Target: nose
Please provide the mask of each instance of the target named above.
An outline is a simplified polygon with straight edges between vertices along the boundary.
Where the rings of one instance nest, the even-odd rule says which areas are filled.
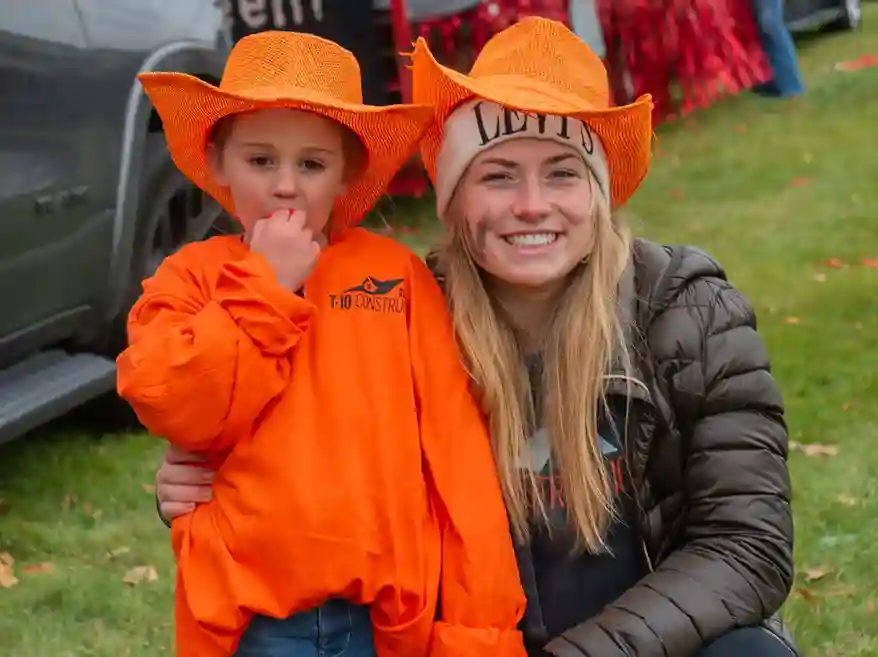
[[[535,222],[544,219],[551,211],[551,203],[548,195],[538,180],[530,177],[521,181],[517,192],[512,210],[513,214],[521,220]]]
[[[295,166],[281,165],[277,170],[273,192],[275,197],[282,198],[295,198],[298,193],[298,173]]]

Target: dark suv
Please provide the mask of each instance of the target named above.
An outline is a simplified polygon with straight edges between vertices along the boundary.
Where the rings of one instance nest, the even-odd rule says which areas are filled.
[[[162,259],[185,242],[204,238],[220,215],[219,207],[181,177],[168,156],[160,122],[135,77],[138,72],[150,70],[181,70],[215,83],[220,79],[229,45],[221,3],[210,0],[23,0],[0,3],[0,318],[0,442],[12,439],[88,400],[113,390],[115,383],[114,357],[124,344],[124,320],[144,278]]]

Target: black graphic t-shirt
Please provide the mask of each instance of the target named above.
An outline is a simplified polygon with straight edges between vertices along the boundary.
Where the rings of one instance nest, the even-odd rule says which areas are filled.
[[[530,545],[517,547],[522,576],[528,595],[528,611],[521,628],[536,655],[545,641],[598,614],[647,573],[640,541],[635,525],[634,503],[625,487],[626,483],[621,421],[624,416],[624,399],[619,405],[623,408],[614,408],[614,400],[609,400],[610,413],[598,423],[599,439],[615,494],[618,519],[611,527],[606,538],[609,552],[595,555],[571,552],[576,537],[569,524],[558,469],[564,464],[557,464],[552,457],[547,432],[543,429],[536,432],[529,441],[529,462],[522,465],[537,473],[548,515],[548,528],[541,522],[533,522]],[[522,563],[524,554],[529,556],[528,563]]]

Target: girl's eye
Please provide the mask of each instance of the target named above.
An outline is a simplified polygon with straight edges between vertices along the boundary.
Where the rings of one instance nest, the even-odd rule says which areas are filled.
[[[248,162],[252,165],[256,167],[263,167],[271,165],[271,159],[266,156],[256,155],[258,156],[253,156],[248,159]]]
[[[482,178],[482,182],[490,182],[510,180],[511,176],[507,173],[494,172],[485,174]]]
[[[321,171],[325,169],[325,165],[321,162],[311,159],[307,159],[309,160],[304,160],[301,164],[302,168],[307,171],[313,171],[311,172]]]
[[[551,176],[557,178],[561,178],[565,179],[570,178],[577,178],[578,176],[577,172],[567,169],[560,169],[552,172]]]

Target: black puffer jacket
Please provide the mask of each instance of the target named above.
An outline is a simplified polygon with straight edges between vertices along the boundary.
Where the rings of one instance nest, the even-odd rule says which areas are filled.
[[[641,512],[640,525],[652,572],[597,616],[549,642],[546,651],[559,657],[692,657],[703,644],[737,627],[762,624],[791,646],[791,641],[775,613],[786,599],[793,581],[793,525],[790,504],[791,487],[787,465],[787,437],[781,396],[770,373],[768,354],[756,331],[753,309],[727,281],[723,269],[705,253],[690,247],[664,247],[639,239],[634,246],[632,264],[622,282],[622,307],[628,312],[630,341],[638,370],[635,374],[650,390],[636,388],[628,435],[627,454]],[[626,385],[620,380],[610,394],[626,394]]]

